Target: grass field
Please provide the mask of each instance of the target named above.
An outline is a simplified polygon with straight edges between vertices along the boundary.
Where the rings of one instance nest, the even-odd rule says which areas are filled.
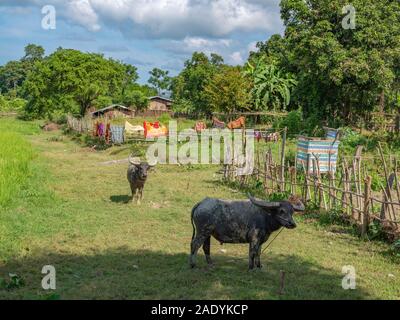
[[[361,241],[339,226],[323,227],[308,218],[298,217],[298,229],[283,231],[262,257],[264,269],[252,272],[247,271],[247,245],[221,245],[212,240],[211,251],[216,264],[213,269],[207,268],[203,254],[199,252],[199,267],[193,270],[188,268],[188,254],[192,230],[189,211],[196,202],[207,196],[235,199],[244,198],[243,194],[218,183],[217,167],[158,166],[150,175],[144,194],[145,198],[140,207],[128,202],[129,186],[126,180],[126,163],[106,165],[106,161],[126,158],[130,151],[125,147],[116,147],[97,152],[79,145],[66,137],[59,139],[61,132],[38,132],[36,123],[26,123],[10,119],[0,119],[0,126],[23,138],[37,156],[30,158],[31,175],[22,188],[16,190],[11,202],[6,206],[0,207],[0,278],[8,281],[9,273],[17,274],[25,284],[12,289],[0,288],[0,299],[46,299],[50,298],[73,299],[314,299],[400,299],[400,279],[399,262],[388,253],[390,247],[384,243]],[[42,267],[47,264],[54,265],[57,271],[57,290],[49,292],[41,289]],[[353,290],[342,290],[342,268],[346,265],[354,265],[357,276],[357,288]],[[280,270],[287,272],[284,294],[278,295]]]

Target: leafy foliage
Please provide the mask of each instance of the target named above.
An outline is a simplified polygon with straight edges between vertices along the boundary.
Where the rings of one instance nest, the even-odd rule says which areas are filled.
[[[161,90],[165,90],[169,88],[171,83],[171,79],[168,75],[170,71],[165,71],[161,69],[157,68],[153,68],[149,73],[150,74],[150,78],[148,79],[148,83],[152,85],[157,90],[158,94],[161,94]]]
[[[136,68],[121,63],[112,59],[105,59],[102,55],[89,53],[83,53],[77,50],[63,49],[59,49],[42,61],[35,63],[34,72],[30,73],[27,79],[24,83],[24,92],[28,99],[28,103],[26,109],[26,113],[34,117],[42,117],[50,115],[54,111],[58,110],[84,115],[87,109],[104,96],[112,97],[116,97],[123,94],[124,90],[137,79]]]
[[[249,106],[250,97],[249,93],[251,88],[248,80],[242,73],[240,67],[223,66],[210,80],[204,89],[206,97],[208,101],[210,109],[213,111],[226,112],[228,113],[237,111],[248,110]]]
[[[5,280],[6,279],[0,279],[0,288],[4,288],[5,289],[10,290],[22,287],[25,285],[25,281],[18,275],[17,274],[9,273],[9,279]]]
[[[301,109],[293,111],[292,111],[288,113],[288,114],[285,118],[281,118],[276,120],[273,125],[274,129],[281,129],[285,127],[287,127],[287,133],[290,135],[298,134],[302,132],[304,129],[303,115]]]
[[[286,109],[290,102],[291,93],[290,92],[293,87],[298,83],[290,74],[283,74],[276,66],[271,64],[269,65],[265,64],[263,60],[259,60],[254,66],[249,61],[247,64],[247,68],[245,73],[251,77],[253,81],[252,93],[255,104],[255,108],[258,110],[271,110]]]
[[[293,103],[302,106],[306,116],[317,114],[319,119],[341,118],[354,123],[362,116],[377,108],[391,110],[395,108],[399,90],[400,42],[400,1],[378,0],[366,4],[366,0],[356,0],[351,3],[356,9],[356,28],[347,30],[342,27],[342,8],[346,3],[340,0],[281,0],[281,15],[285,25],[285,33],[283,37],[277,35],[272,37],[266,42],[257,44],[259,51],[252,54],[252,59],[262,58],[269,63],[277,64],[282,70],[295,74],[298,82],[293,94]]]
[[[32,71],[34,64],[38,61],[42,60],[45,52],[43,48],[40,46],[32,44],[28,44],[25,48],[25,56],[18,61],[10,61],[5,65],[0,67],[0,93],[8,93],[13,90],[18,91],[25,80],[29,72]]]
[[[183,69],[178,76],[173,79],[171,87],[174,99],[178,107],[183,106],[185,102],[190,101],[186,108],[194,112],[207,114],[211,111],[209,107],[207,94],[205,92],[205,88],[209,83],[214,75],[220,68],[223,64],[223,58],[213,53],[211,60],[203,52],[194,52],[190,60],[186,61]]]

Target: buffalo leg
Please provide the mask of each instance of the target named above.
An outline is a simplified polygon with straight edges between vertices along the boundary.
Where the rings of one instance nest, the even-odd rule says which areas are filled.
[[[213,264],[212,260],[210,256],[210,242],[211,237],[209,235],[209,237],[205,239],[203,246],[203,250],[205,254],[206,260],[209,265],[211,265]]]
[[[194,268],[196,264],[196,258],[197,252],[199,249],[203,244],[207,237],[208,236],[200,235],[196,235],[196,237],[192,240],[191,244],[191,248],[190,263],[191,268]]]
[[[143,199],[143,188],[141,188],[139,189],[140,195],[140,201],[144,200]]]
[[[261,256],[261,245],[258,245],[257,253],[255,259],[255,264],[257,268],[262,268],[260,256]]]
[[[258,242],[251,242],[249,245],[249,268],[251,271],[254,267],[255,262],[260,246]]]
[[[131,185],[131,190],[132,196],[131,197],[131,201],[134,201],[136,193],[136,188],[135,187]]]

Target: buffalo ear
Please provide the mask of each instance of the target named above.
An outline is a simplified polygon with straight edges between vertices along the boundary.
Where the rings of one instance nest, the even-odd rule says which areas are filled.
[[[269,202],[258,199],[257,199],[253,197],[249,194],[248,195],[249,200],[250,198],[251,203],[259,207],[269,209],[275,209],[280,207],[280,202]]]
[[[291,197],[290,199],[289,197],[289,201],[292,206],[294,210],[294,211],[298,211],[301,212],[305,211],[305,207],[302,201],[299,199],[295,197]]]

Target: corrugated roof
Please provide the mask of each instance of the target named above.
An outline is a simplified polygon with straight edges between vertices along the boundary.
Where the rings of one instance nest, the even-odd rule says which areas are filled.
[[[114,105],[111,105],[107,107],[97,110],[91,113],[93,114],[97,113],[101,112],[100,113],[108,110],[117,107],[127,110],[132,110],[122,105],[116,104],[112,104]]]
[[[164,96],[160,96],[158,95],[156,96],[149,97],[150,100],[158,98],[159,99],[160,99],[167,101],[172,102],[174,101]]]

